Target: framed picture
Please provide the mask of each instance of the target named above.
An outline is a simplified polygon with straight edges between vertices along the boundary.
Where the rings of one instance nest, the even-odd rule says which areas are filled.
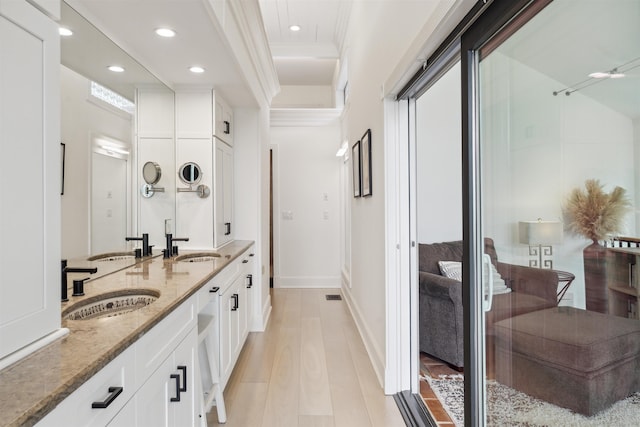
[[[361,188],[362,196],[372,196],[372,173],[371,150],[371,131],[369,128],[363,136],[361,140]]]
[[[65,143],[61,143],[61,191],[60,195],[64,195],[64,191],[65,171],[65,163],[66,147]]]
[[[361,157],[360,140],[353,145],[352,149],[353,183],[354,197],[361,197]]]

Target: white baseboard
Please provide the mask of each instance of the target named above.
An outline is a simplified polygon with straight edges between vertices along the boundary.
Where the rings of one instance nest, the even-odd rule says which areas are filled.
[[[374,340],[372,338],[372,334],[364,321],[358,306],[352,298],[350,290],[344,286],[341,289],[347,305],[352,315],[359,333],[363,341],[365,348],[373,366],[374,371],[381,387],[384,388],[385,358],[375,350]]]
[[[274,277],[274,287],[279,288],[334,288],[339,289],[341,286],[341,281],[340,276],[322,276],[300,277],[286,276],[288,277],[279,276]]]

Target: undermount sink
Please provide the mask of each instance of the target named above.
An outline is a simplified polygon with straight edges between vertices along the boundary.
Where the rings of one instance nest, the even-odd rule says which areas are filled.
[[[192,253],[180,255],[175,258],[175,262],[201,262],[212,261],[215,259],[220,257],[221,255],[215,252],[198,252],[196,253]]]
[[[99,262],[108,261],[128,260],[132,260],[135,258],[135,254],[132,250],[127,252],[117,252],[105,253],[91,256],[86,259],[89,261],[101,261]]]
[[[62,318],[66,320],[86,320],[117,316],[129,313],[140,309],[147,306],[157,300],[160,295],[160,291],[149,289],[126,289],[105,293],[92,297],[70,306],[62,312]]]

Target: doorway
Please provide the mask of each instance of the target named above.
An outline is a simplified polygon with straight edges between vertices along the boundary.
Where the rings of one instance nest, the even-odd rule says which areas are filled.
[[[130,229],[130,213],[131,185],[129,153],[125,143],[111,139],[100,137],[94,139],[94,148],[91,155],[91,246],[91,253],[96,254],[121,250]]]

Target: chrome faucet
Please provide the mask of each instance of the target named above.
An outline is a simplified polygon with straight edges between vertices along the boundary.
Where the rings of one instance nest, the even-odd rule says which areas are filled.
[[[142,241],[142,256],[150,256],[151,254],[151,250],[152,246],[149,245],[149,237],[148,233],[144,233],[143,232],[142,237],[125,237],[126,242],[127,241]]]
[[[67,290],[67,273],[72,272],[86,273],[93,274],[97,272],[97,267],[90,268],[70,267],[67,266],[67,260],[65,259],[61,261],[61,301],[68,301]],[[74,296],[83,295],[83,286],[84,282],[87,278],[79,280],[74,280]]]

